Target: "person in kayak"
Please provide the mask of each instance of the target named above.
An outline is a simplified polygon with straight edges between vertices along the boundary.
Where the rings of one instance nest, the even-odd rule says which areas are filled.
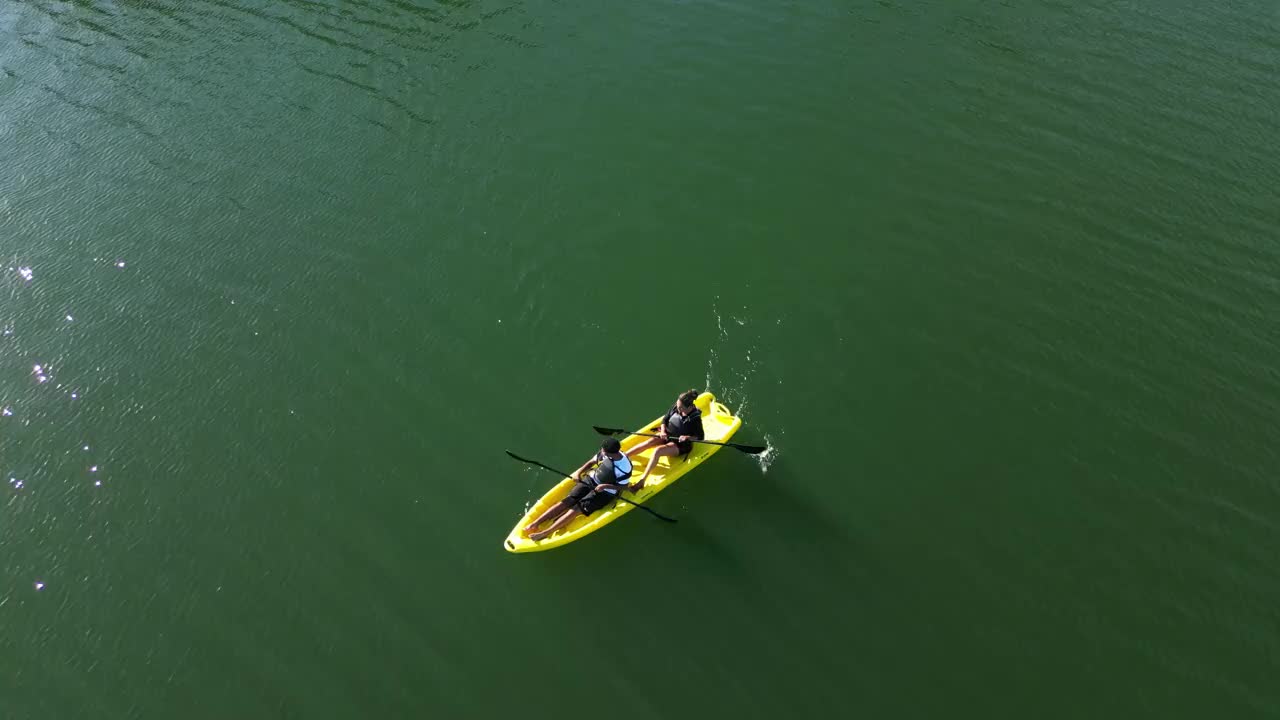
[[[701,440],[705,438],[705,433],[703,428],[701,410],[694,405],[699,393],[695,390],[691,389],[679,395],[676,402],[667,413],[659,429],[659,436],[648,439],[630,450],[629,455],[633,457],[651,447],[659,446],[653,453],[641,477],[630,489],[634,492],[639,492],[661,457],[680,456],[687,455],[692,449],[694,440]]]
[[[538,541],[569,524],[579,515],[588,516],[612,503],[620,491],[628,488],[632,474],[632,464],[629,458],[621,452],[620,442],[614,438],[606,438],[601,445],[601,450],[573,473],[573,478],[576,482],[566,498],[553,506],[523,529],[529,540]],[[546,530],[538,531],[538,527],[552,518],[556,519]]]

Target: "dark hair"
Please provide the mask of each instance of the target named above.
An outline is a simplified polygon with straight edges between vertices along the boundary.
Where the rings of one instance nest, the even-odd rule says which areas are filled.
[[[616,438],[610,437],[603,440],[601,447],[605,452],[612,453],[616,453],[620,451],[621,445],[619,441]]]
[[[682,407],[693,407],[699,394],[695,389],[689,389],[678,397],[678,405]]]

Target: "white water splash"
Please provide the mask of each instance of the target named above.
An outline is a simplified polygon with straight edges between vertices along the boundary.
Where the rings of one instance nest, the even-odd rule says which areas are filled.
[[[757,312],[753,314],[746,305],[735,313],[721,314],[718,295],[713,302],[713,314],[718,332],[708,349],[706,380],[708,389],[714,388],[719,399],[748,424],[747,417],[751,405],[749,390],[763,383],[782,385],[782,379],[773,374],[774,369],[769,365],[771,336],[775,329],[782,324],[783,318],[778,318],[771,324]],[[780,453],[779,444],[781,439],[759,427],[755,432],[762,432],[766,446],[766,451],[754,457],[762,473],[766,474]],[[726,317],[733,321],[727,327],[723,321]]]
[[[715,385],[715,368],[718,357],[718,346],[722,345],[727,337],[727,333],[724,327],[721,315],[718,309],[719,297],[717,294],[713,300],[713,306],[712,310],[717,324],[718,334],[716,339],[709,348],[709,352],[704,387],[709,390]]]
[[[758,455],[752,456],[760,467],[762,475],[767,473],[770,467],[779,455],[780,451],[778,446],[769,434],[765,433],[764,435],[766,447],[765,451]]]

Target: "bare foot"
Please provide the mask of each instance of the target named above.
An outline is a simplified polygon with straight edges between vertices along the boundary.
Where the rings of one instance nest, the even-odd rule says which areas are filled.
[[[549,533],[549,531],[541,531],[539,532],[528,533],[527,537],[532,541],[536,542],[541,540],[546,537]]]
[[[541,523],[532,523],[523,528],[523,531],[526,536],[531,536],[535,532],[535,528]]]

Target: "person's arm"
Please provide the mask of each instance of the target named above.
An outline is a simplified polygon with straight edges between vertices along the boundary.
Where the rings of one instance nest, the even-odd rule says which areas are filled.
[[[609,483],[604,484],[600,484],[594,487],[597,492],[601,491],[610,490],[617,492],[621,490],[621,486],[615,484]]]
[[[573,473],[572,478],[576,480],[580,478],[582,473],[596,461],[596,457],[594,456],[589,459]]]

